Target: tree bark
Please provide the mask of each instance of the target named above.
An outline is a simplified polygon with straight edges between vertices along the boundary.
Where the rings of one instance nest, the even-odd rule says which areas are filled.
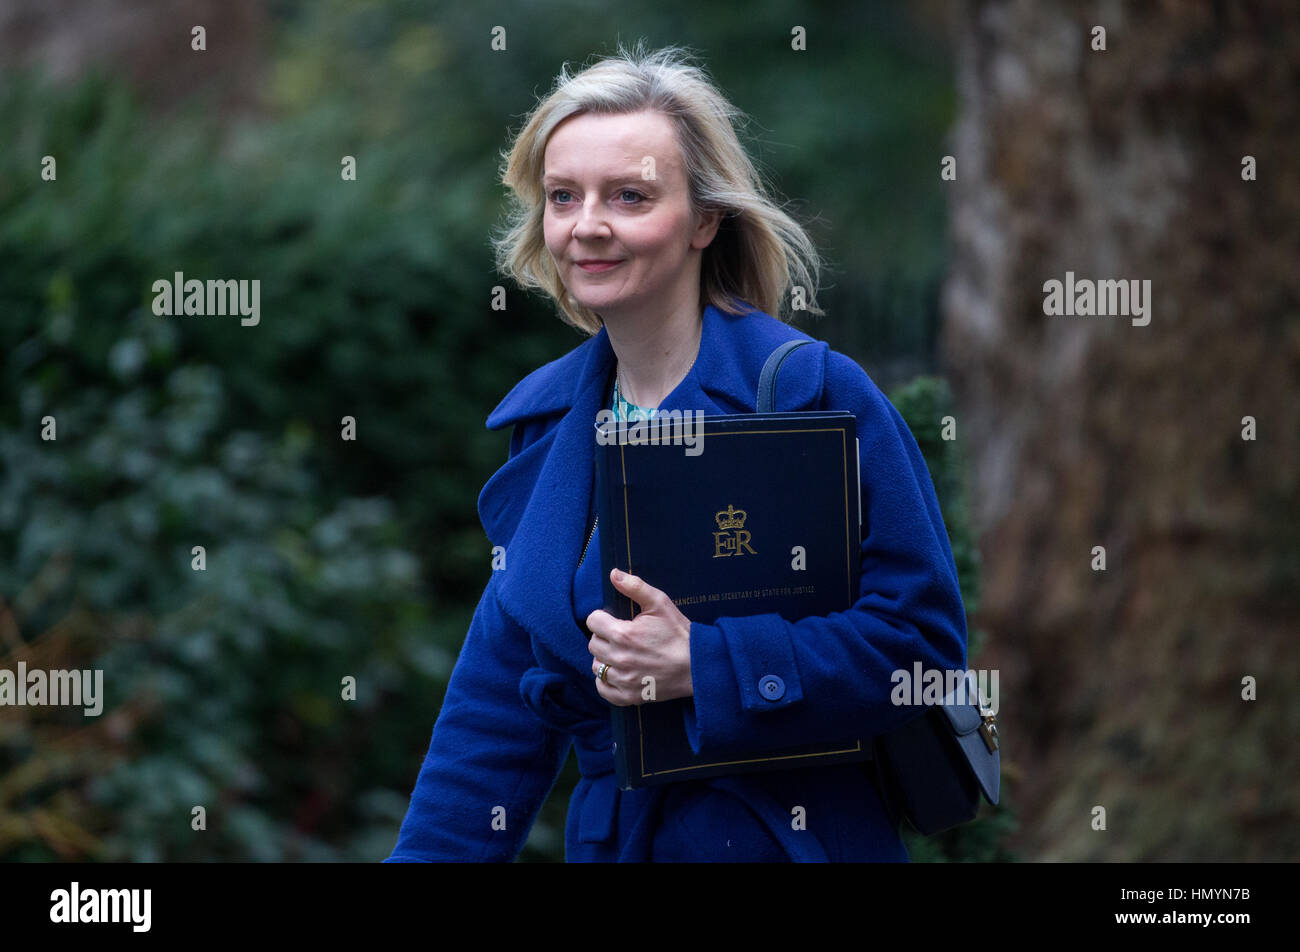
[[[981,538],[984,590],[976,624],[988,633],[988,647],[973,665],[1000,669],[1005,787],[1022,816],[1015,844],[1026,858],[1054,860],[1294,860],[1300,853],[1300,706],[1294,701],[1300,680],[1300,318],[1300,10],[1292,2],[1111,4],[975,0],[956,19],[960,105],[953,143],[958,178],[951,183],[952,263],[943,298],[942,352],[957,396],[959,434],[971,463],[972,513]],[[1119,317],[1046,316],[1044,282],[1085,278],[1151,280],[1150,324]],[[1254,156],[1258,180],[1243,181],[1243,156]],[[1092,50],[1093,26],[1106,28],[1106,50]],[[1241,698],[1246,677],[1257,680],[1258,700]],[[1093,547],[1105,547],[1105,571],[1093,570]],[[1095,806],[1106,808],[1106,830],[1093,829]],[[1256,419],[1257,439],[1242,439],[1246,416]]]
[[[38,68],[45,78],[61,83],[78,81],[94,70],[129,77],[135,92],[159,113],[175,108],[201,93],[225,116],[256,112],[266,71],[265,39],[270,23],[264,0],[172,0],[158,4],[121,0],[8,0],[0,5],[0,64]],[[192,30],[199,25],[205,29],[205,50],[192,50]]]

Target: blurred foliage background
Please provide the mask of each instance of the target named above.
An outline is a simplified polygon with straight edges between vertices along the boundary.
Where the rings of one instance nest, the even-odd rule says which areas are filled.
[[[937,433],[952,400],[934,362],[946,214],[937,167],[955,104],[943,30],[899,4],[828,3],[797,10],[770,0],[735,11],[673,0],[611,15],[580,4],[497,4],[489,23],[470,5],[403,2],[178,3],[126,36],[89,17],[43,20],[39,4],[20,4],[36,37],[0,74],[0,477],[0,665],[104,669],[105,715],[47,708],[0,709],[0,860],[379,860],[391,851],[451,669],[491,563],[475,507],[480,486],[505,459],[509,434],[486,431],[485,416],[522,375],[582,342],[544,302],[509,286],[509,310],[492,312],[489,234],[504,208],[497,155],[566,60],[575,65],[643,36],[652,46],[687,43],[752,122],[741,132],[762,168],[829,258],[823,318],[801,326],[863,364],[899,406],[927,455],[958,559],[969,611],[978,603],[977,557],[966,514],[959,448]],[[151,282],[176,273],[261,280],[261,321],[153,316]],[[908,839],[915,860],[1010,858],[998,842],[1014,824],[1006,795],[999,811],[946,837]],[[564,812],[578,770],[572,758],[537,822],[521,861],[562,859]],[[84,56],[60,65],[51,52],[56,34],[81,42]],[[211,60],[188,49],[191,24],[206,23]],[[790,51],[791,22],[807,27],[816,52]],[[58,181],[40,180],[42,155],[57,157]],[[207,833],[191,832],[193,805],[207,807]],[[339,180],[343,155],[357,157],[357,181]],[[489,48],[493,25],[507,27],[507,52]],[[357,441],[338,438],[343,415],[357,418]],[[340,701],[340,679],[357,678],[357,701]],[[192,546],[206,547],[207,572],[191,570]],[[57,442],[39,438],[45,416],[57,418]]]

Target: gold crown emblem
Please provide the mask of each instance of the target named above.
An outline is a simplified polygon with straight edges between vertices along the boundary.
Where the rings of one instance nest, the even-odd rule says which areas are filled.
[[[727,509],[716,513],[715,518],[719,528],[725,530],[743,528],[747,514],[744,510],[736,510],[730,502]]]

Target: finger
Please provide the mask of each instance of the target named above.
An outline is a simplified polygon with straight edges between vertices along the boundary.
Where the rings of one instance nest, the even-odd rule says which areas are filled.
[[[626,670],[626,668],[632,661],[630,654],[621,647],[608,641],[603,641],[595,646],[592,652],[594,660],[610,663],[610,670],[607,674],[607,679],[612,677],[615,670],[620,669]]]
[[[651,610],[659,605],[661,597],[666,598],[665,594],[638,576],[623,572],[614,568],[611,572],[611,579],[619,591],[626,595],[639,605],[643,611]]]
[[[599,610],[588,616],[587,625],[592,634],[588,641],[588,649],[593,652],[599,648],[607,649],[617,643],[623,643],[633,634],[632,622],[613,616]]]
[[[618,618],[601,609],[596,609],[585,618],[586,627],[594,634],[598,634],[605,637],[609,637],[621,627],[627,624],[627,620]]]
[[[616,669],[612,666],[607,669],[605,680],[598,677],[599,663],[593,667],[593,677],[599,694],[606,700],[613,704],[622,705],[628,703],[624,697],[626,693],[624,686],[614,684]]]
[[[614,705],[617,694],[614,690],[604,682],[596,678],[596,687],[598,692],[601,697]]]
[[[593,630],[592,635],[587,642],[588,650],[593,656],[597,655],[608,660],[614,648],[614,643],[611,637],[612,633]]]
[[[600,696],[612,705],[622,707],[630,706],[636,702],[628,698],[626,691],[608,684],[597,679],[596,684],[597,690]]]
[[[591,632],[593,637],[604,637],[608,636],[611,624],[618,619],[601,609],[597,609],[590,613],[585,620],[586,628]]]

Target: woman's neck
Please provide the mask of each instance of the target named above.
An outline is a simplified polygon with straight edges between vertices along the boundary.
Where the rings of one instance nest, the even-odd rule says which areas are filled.
[[[703,322],[702,311],[697,307],[682,309],[664,317],[640,319],[622,316],[606,322],[609,339],[616,356],[622,398],[635,405],[653,409],[683,380],[695,360],[700,344]]]

